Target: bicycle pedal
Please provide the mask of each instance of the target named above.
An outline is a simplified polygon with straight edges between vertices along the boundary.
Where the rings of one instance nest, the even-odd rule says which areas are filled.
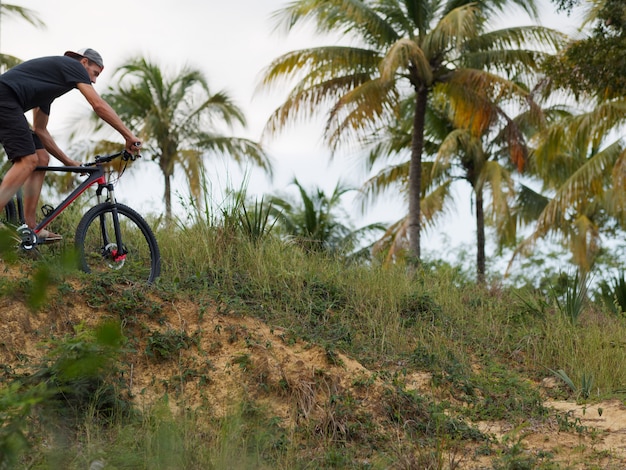
[[[41,207],[41,211],[44,216],[45,217],[46,217],[51,214],[54,210],[54,207],[49,204],[45,204]]]

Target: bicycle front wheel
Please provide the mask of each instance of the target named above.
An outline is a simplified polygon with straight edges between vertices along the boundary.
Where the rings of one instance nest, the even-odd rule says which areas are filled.
[[[160,275],[160,253],[155,236],[146,221],[134,210],[122,204],[101,203],[90,209],[80,221],[76,231],[75,243],[79,257],[80,268],[88,273],[108,272],[114,270],[119,271],[128,280],[132,282],[144,282],[151,283]]]

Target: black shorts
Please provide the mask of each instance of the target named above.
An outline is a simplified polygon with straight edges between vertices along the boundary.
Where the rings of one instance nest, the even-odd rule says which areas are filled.
[[[44,148],[40,140],[31,129],[29,124],[12,90],[5,85],[0,83],[0,143],[4,148],[8,156],[9,160],[13,162],[25,156],[33,154],[39,149]]]

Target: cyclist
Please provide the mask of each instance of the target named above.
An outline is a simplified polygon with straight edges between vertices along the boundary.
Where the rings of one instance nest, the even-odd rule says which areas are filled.
[[[126,149],[130,152],[137,152],[141,144],[140,140],[129,130],[111,107],[97,92],[93,86],[104,67],[101,55],[90,47],[76,52],[68,51],[62,56],[43,57],[26,61],[12,68],[0,76],[0,141],[12,163],[0,186],[0,212],[23,185],[25,222],[32,230],[36,225],[36,209],[46,173],[34,171],[37,166],[47,166],[51,154],[66,166],[79,166],[80,163],[68,157],[57,145],[47,129],[51,105],[56,98],[77,87],[98,116],[121,134],[126,143]],[[41,241],[49,242],[61,240],[61,236],[44,229],[37,234]],[[23,113],[33,110],[32,130]]]

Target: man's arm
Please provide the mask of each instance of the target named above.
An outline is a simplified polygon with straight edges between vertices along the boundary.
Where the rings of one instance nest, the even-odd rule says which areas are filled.
[[[136,151],[139,149],[134,144],[140,141],[124,124],[120,118],[111,107],[97,92],[91,84],[80,83],[76,84],[79,90],[87,100],[97,115],[110,125],[122,135],[126,142],[126,149],[130,152]]]
[[[39,138],[47,151],[67,166],[80,166],[80,163],[68,157],[58,146],[47,129],[48,115],[39,108],[33,108],[33,130]]]

